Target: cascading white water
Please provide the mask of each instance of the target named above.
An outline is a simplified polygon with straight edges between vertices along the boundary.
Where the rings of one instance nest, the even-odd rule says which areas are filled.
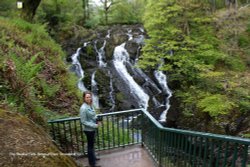
[[[94,47],[98,55],[98,63],[99,67],[106,67],[106,64],[103,59],[104,59],[105,53],[104,49],[106,45],[106,40],[104,40],[103,45],[100,49],[97,49],[97,45],[96,47],[97,41],[95,41],[95,43]]]
[[[132,30],[128,30],[128,33],[127,34],[129,38],[128,41],[133,39],[133,35],[131,34],[132,32]]]
[[[110,112],[113,112],[115,107],[115,99],[113,94],[114,92],[113,83],[113,79],[110,71],[108,71],[108,73],[110,77],[110,90],[109,94],[110,102],[112,105],[111,109],[110,107]]]
[[[98,59],[98,66],[102,68],[107,66],[107,63],[104,62],[105,54],[104,48],[105,48],[107,42],[108,41],[104,40],[103,45],[100,49],[97,49],[97,42],[96,40],[94,46],[96,53],[97,51]],[[96,71],[92,74],[91,79],[91,90],[93,93],[93,102],[95,105],[95,107],[99,108],[99,104],[98,89],[97,84],[95,80],[95,75]],[[108,30],[108,33],[105,38],[110,38],[110,30]],[[112,108],[114,108],[113,106]]]
[[[78,48],[76,53],[71,56],[72,62],[73,67],[74,65],[74,71],[78,77],[79,78],[78,83],[78,87],[82,92],[87,91],[87,89],[84,84],[82,80],[83,80],[84,76],[84,72],[81,65],[79,61],[79,55],[81,48]],[[96,108],[99,108],[99,101],[98,97],[95,92],[97,92],[97,83],[95,81],[95,71],[92,75],[91,80],[91,88],[93,92],[93,103]],[[85,48],[88,43],[84,43],[83,47],[84,46]]]
[[[143,33],[144,33],[144,29],[140,27],[139,30]]]
[[[168,92],[172,92],[168,89],[163,89],[168,87],[167,85],[161,84],[163,94],[168,95],[168,96],[164,102],[164,104],[162,104],[158,101],[154,95],[158,95],[162,92],[152,79],[145,73],[140,69],[136,67],[137,62],[139,55],[141,47],[144,41],[144,36],[137,31],[132,34],[132,30],[128,30],[126,34],[128,35],[128,43],[134,46],[138,45],[137,51],[137,55],[133,55],[134,61],[131,61],[128,52],[125,48],[126,42],[115,48],[113,56],[113,63],[115,70],[120,77],[119,82],[127,84],[122,91],[129,90],[133,100],[137,103],[139,107],[148,108],[149,94],[152,96],[152,101],[154,106],[166,106],[166,110],[161,114],[160,121],[166,121],[167,111],[170,107],[169,102],[169,98],[173,95]],[[113,84],[117,80],[113,80],[109,65],[105,60],[105,50],[106,44],[109,40],[110,36],[110,29],[106,36],[101,39],[103,43],[101,48],[97,49],[97,42],[95,41],[94,48],[97,54],[97,59],[98,68],[107,71],[110,77],[109,85],[110,91],[108,95],[107,99],[111,106],[109,110],[110,112],[114,111],[116,103],[115,100]],[[76,74],[79,78],[78,86],[81,91],[85,91],[87,90],[82,81],[84,77],[84,72],[78,60],[79,57],[80,47],[72,57],[72,64],[74,64]],[[91,90],[93,93],[93,102],[95,106],[99,108],[98,85],[95,80],[95,76],[96,72],[91,74]],[[155,77],[160,77],[160,73],[155,72]],[[136,81],[139,81],[143,85],[137,85]],[[140,29],[141,33],[145,30]],[[136,82],[134,79],[132,76],[135,76]],[[159,78],[157,82],[161,83]],[[86,47],[87,43],[83,46]],[[91,69],[87,71],[92,71]],[[130,104],[134,104],[134,102]]]
[[[87,90],[84,85],[82,81],[82,80],[84,77],[84,71],[83,71],[80,63],[78,59],[80,50],[82,49],[80,48],[78,48],[76,53],[71,56],[72,62],[72,64],[74,67],[75,68],[74,71],[78,77],[79,78],[78,83],[78,87],[82,92]]]
[[[145,39],[144,35],[139,35],[138,37],[134,38],[134,41],[139,44],[143,44]]]
[[[166,108],[161,114],[159,120],[159,122],[166,122],[167,117],[167,113],[170,107],[170,103],[169,99],[171,98],[172,94],[172,93],[167,84],[167,79],[166,75],[161,71],[158,70],[154,71],[154,75],[157,80],[159,83],[164,93],[168,94],[168,96],[166,98],[166,105],[165,103]]]
[[[108,30],[108,33],[105,38],[110,38],[110,30]]]
[[[113,60],[114,66],[119,74],[125,81],[129,85],[130,89],[130,93],[132,93],[138,99],[139,105],[140,106],[146,109],[147,109],[148,105],[149,97],[143,90],[135,81],[131,75],[128,72],[126,68],[125,63],[128,63],[129,61],[129,55],[125,48],[125,43],[123,43],[115,48],[114,53],[114,58]]]
[[[97,84],[95,80],[95,77],[96,71],[92,74],[91,79],[91,90],[93,94],[93,103],[96,108],[99,108],[99,104],[98,89]]]
[[[150,85],[155,88],[158,92],[162,92],[161,91],[156,85],[142,70],[142,69],[136,67],[138,62],[139,55],[141,47],[141,46],[144,42],[144,37],[145,36],[141,35],[134,37],[133,36],[131,33],[132,33],[132,30],[129,30],[127,34],[129,37],[129,38],[131,37],[130,41],[131,40],[132,40],[138,44],[137,53],[134,64],[132,65],[130,61],[127,62],[127,64],[131,69],[135,75],[142,76],[140,77],[144,78],[145,82],[144,84]],[[140,29],[141,33],[143,30],[144,29]]]

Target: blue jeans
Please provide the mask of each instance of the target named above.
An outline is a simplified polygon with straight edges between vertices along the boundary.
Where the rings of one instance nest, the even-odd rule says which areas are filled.
[[[94,146],[95,138],[95,131],[84,131],[85,134],[87,138],[87,147],[88,157],[89,165],[91,166],[95,166],[96,164],[95,150]]]

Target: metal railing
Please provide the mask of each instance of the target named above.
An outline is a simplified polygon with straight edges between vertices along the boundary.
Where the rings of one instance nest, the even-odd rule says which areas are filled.
[[[115,112],[104,114],[99,114],[98,116],[102,117],[102,123],[97,132],[96,140],[96,144],[97,150],[102,150],[109,149],[131,145],[141,143],[141,130],[140,125],[141,121],[137,121],[142,114],[141,110],[129,110],[131,111]],[[81,125],[79,116],[72,118],[60,119],[48,121],[50,128],[52,138],[63,152],[72,153],[83,154],[87,154],[86,138],[83,132],[83,125]]]
[[[97,132],[96,150],[102,150],[120,147],[124,147],[128,145],[139,144],[143,144],[157,164],[161,167],[241,167],[245,167],[249,165],[250,139],[241,138],[221,135],[176,129],[168,128],[163,127],[160,123],[153,118],[148,112],[143,109],[135,109],[137,110],[132,110],[102,114],[98,115],[103,118],[102,126],[100,126]],[[87,151],[86,140],[79,117],[72,118],[53,120],[49,121],[51,132],[53,139],[61,149],[64,152],[71,153],[86,154]]]

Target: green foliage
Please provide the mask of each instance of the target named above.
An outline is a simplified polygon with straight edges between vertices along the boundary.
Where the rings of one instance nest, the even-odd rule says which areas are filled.
[[[169,1],[165,0],[160,0],[156,1],[149,1],[146,7],[145,14],[143,18],[145,27],[151,39],[146,40],[146,44],[143,50],[143,56],[140,62],[139,61],[139,66],[145,68],[149,66],[152,67],[156,66],[160,62],[161,58],[171,58],[166,55],[169,55],[169,51],[174,50],[178,50],[179,46],[183,44],[183,36],[184,35],[180,34],[181,30],[173,25],[179,12],[181,12],[181,7],[174,2],[173,0]]]
[[[62,60],[64,54],[59,45],[55,43],[46,31],[44,25],[32,24],[19,19],[5,19],[0,16],[0,27],[1,31],[0,40],[0,66],[0,89],[1,93],[0,98],[0,103],[10,107],[15,111],[21,112],[28,116],[32,119],[42,124],[44,123],[42,120],[56,115],[51,112],[60,110],[61,113],[73,113],[78,99],[76,96],[78,96],[76,84],[77,80],[66,71],[67,68]],[[57,99],[63,99],[63,104],[71,107],[63,108],[58,103],[60,100]],[[7,70],[12,70],[9,75]],[[10,65],[6,62],[10,62]]]
[[[85,22],[84,26],[87,28],[95,28],[100,24],[101,16],[97,15],[93,16],[91,19],[87,19]]]
[[[40,5],[37,11],[36,19],[40,22],[44,23],[48,23],[50,27],[54,27],[63,24],[67,24],[71,22],[71,23],[75,23],[81,19],[83,18],[83,12],[82,5],[82,1],[74,0],[69,1],[65,0],[43,0]]]
[[[12,17],[16,16],[17,12],[16,7],[16,0],[1,0],[0,3],[0,16],[8,17]]]
[[[236,105],[233,102],[229,101],[225,95],[215,94],[213,95],[207,94],[207,96],[206,96],[198,102],[197,106],[204,112],[208,112],[210,116],[217,116],[221,114],[225,114],[229,113],[229,111]]]
[[[74,26],[79,25],[83,26],[84,24],[83,12],[82,5],[82,1],[80,0],[70,0],[72,1],[64,0],[43,0],[37,10],[36,16],[34,20],[45,25],[47,30],[48,31],[50,36],[57,40],[61,39],[66,35],[62,36],[59,36],[62,30],[67,29],[69,29]],[[66,34],[70,33],[72,32],[68,32]]]
[[[250,39],[249,41],[250,36],[250,32],[249,31],[249,36],[245,34],[240,36],[239,39],[239,46],[244,48],[248,48],[250,45]]]
[[[244,71],[246,70],[246,66],[242,59],[240,57],[232,56],[227,56],[224,61],[227,66],[232,70],[237,71]]]
[[[34,25],[21,19],[14,19],[13,21],[12,19],[12,24],[16,25],[14,26],[16,27],[22,31],[29,33],[33,31],[31,30],[34,30],[39,27],[36,25]]]
[[[249,98],[239,101],[239,105],[240,111],[244,113],[245,112],[249,112],[250,110],[250,104],[249,100],[250,102],[250,97],[247,97]]]
[[[42,63],[40,63],[36,64],[35,62],[39,54],[39,53],[30,58],[30,60],[26,60],[21,57],[16,55],[12,55],[11,58],[15,63],[16,69],[17,74],[21,80],[25,82],[25,84],[30,84],[32,82],[36,79],[37,75],[41,70],[42,66]]]
[[[60,78],[59,79],[63,84],[68,91],[68,93],[73,95],[76,96],[76,100],[77,98],[80,102],[82,98],[82,95],[81,90],[80,92],[77,88],[78,78],[74,75],[70,74],[66,74]]]
[[[199,53],[197,54],[197,58],[201,61],[202,61],[206,64],[215,66],[217,63],[225,57],[225,54],[222,53],[215,49],[213,45],[209,44],[208,44],[204,43],[206,44],[201,44],[199,47]]]
[[[223,1],[219,4],[211,4],[207,1],[202,1],[188,0],[184,1],[166,0],[149,0],[145,12],[143,19],[145,27],[149,37],[145,42],[146,44],[143,48],[143,54],[140,58],[139,63],[140,67],[155,70],[161,63],[161,70],[167,71],[169,79],[169,83],[175,91],[174,95],[180,103],[180,109],[184,117],[179,120],[184,120],[191,117],[195,118],[194,123],[190,123],[189,118],[184,126],[189,126],[192,128],[200,128],[196,126],[204,119],[205,126],[214,123],[224,130],[221,125],[217,124],[219,119],[224,119],[234,112],[236,116],[229,121],[236,121],[237,117],[249,111],[249,85],[249,78],[247,64],[249,61],[249,26],[240,28],[238,25],[245,25],[249,20],[249,9],[245,8],[229,16],[227,11],[222,10],[216,13],[217,7],[223,8]]]
[[[114,5],[110,13],[110,17],[109,22],[112,23],[120,23],[131,24],[141,22],[141,18],[144,7],[145,2],[144,2],[141,0],[136,0],[132,1],[128,0],[123,0]]]
[[[242,50],[246,53],[246,55],[250,55],[250,21],[249,19],[248,24],[246,30],[244,33],[240,34],[238,40],[239,46],[241,49]],[[250,60],[249,56],[246,59],[246,61],[248,65],[250,64]]]
[[[240,112],[245,113],[249,112],[250,110],[250,98],[249,93],[250,95],[250,91],[246,86],[244,87],[245,86],[238,87],[238,85],[237,85],[231,90],[234,92],[232,92],[235,97],[238,97],[236,98],[235,99],[235,104],[236,102],[239,106],[239,108]]]
[[[244,134],[243,136],[246,138],[250,138],[250,134]],[[249,165],[247,166],[249,167]]]
[[[51,37],[49,35],[46,30],[46,25],[34,24],[32,24],[23,20],[19,19],[13,19],[11,22],[12,25],[18,29],[18,31],[22,31],[23,34],[23,32],[27,33],[23,36],[22,40],[24,40],[26,44],[30,45],[30,44],[34,46],[34,48],[39,47],[44,48],[48,48],[48,46],[50,46],[49,49],[53,51],[51,52],[56,52],[62,55],[63,55],[63,53],[59,45],[55,43]],[[51,57],[51,59],[55,58],[59,58],[57,57]],[[46,51],[46,49],[43,50]],[[18,32],[20,33],[22,32]]]
[[[48,85],[45,80],[41,79],[43,80],[40,81],[42,89],[44,95],[50,98],[55,96],[56,92],[58,92],[59,88],[60,90],[60,86],[59,84],[53,85]]]

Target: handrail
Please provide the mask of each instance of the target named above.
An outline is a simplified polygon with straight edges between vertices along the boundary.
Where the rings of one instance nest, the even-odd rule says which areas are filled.
[[[97,150],[112,149],[110,148],[123,147],[129,145],[141,143],[141,133],[139,128],[136,122],[129,123],[131,117],[138,116],[141,112],[140,108],[135,110],[130,110],[114,112],[110,113],[99,114],[97,115],[103,117],[103,125],[98,129],[97,138]],[[75,152],[79,153],[86,154],[86,139],[84,134],[83,136],[83,128],[80,122],[80,117],[72,117],[70,118],[64,118],[60,119],[50,120],[48,122],[51,128],[51,134],[53,139],[61,149],[65,152]]]
[[[107,116],[121,114],[133,112],[137,111],[141,111],[141,109],[133,109],[135,110],[131,110],[119,111],[110,113],[98,114],[96,115],[101,116]],[[71,117],[67,118],[57,119],[49,120],[48,123],[62,122],[65,121],[70,121],[80,119],[80,117]]]
[[[164,127],[148,112],[144,109],[141,109],[146,116],[159,128],[164,131],[175,132],[182,134],[192,135],[212,138],[217,139],[222,139],[224,140],[238,142],[244,144],[249,144],[250,140],[250,139],[238,137],[236,137],[225,135],[216,134],[210,133],[202,132],[187,130],[178,129],[174,128],[170,128]]]
[[[142,133],[143,139],[142,141],[153,157],[158,164],[165,167],[170,166],[175,166],[179,167],[186,166],[200,166],[204,167],[206,166],[211,167],[230,166],[235,167],[237,166],[246,167],[246,164],[250,164],[248,159],[250,158],[249,155],[250,149],[249,147],[250,143],[250,139],[216,134],[184,130],[164,127],[153,118],[148,112],[143,109],[143,112],[145,116],[144,124],[144,128]]]
[[[172,166],[197,166],[208,167],[230,166],[234,167],[238,166],[245,167],[249,163],[248,159],[250,150],[250,139],[223,135],[185,130],[163,127],[149,112],[142,108],[139,109],[122,111],[100,114],[97,115],[103,117],[103,125],[98,129],[97,138],[97,150],[110,149],[135,144],[140,144],[144,145],[158,165],[163,167]],[[69,118],[65,118],[47,121],[49,122],[51,129],[51,133],[53,138],[64,152],[74,152],[86,154],[86,139],[82,132],[82,127],[79,117],[73,117]]]

